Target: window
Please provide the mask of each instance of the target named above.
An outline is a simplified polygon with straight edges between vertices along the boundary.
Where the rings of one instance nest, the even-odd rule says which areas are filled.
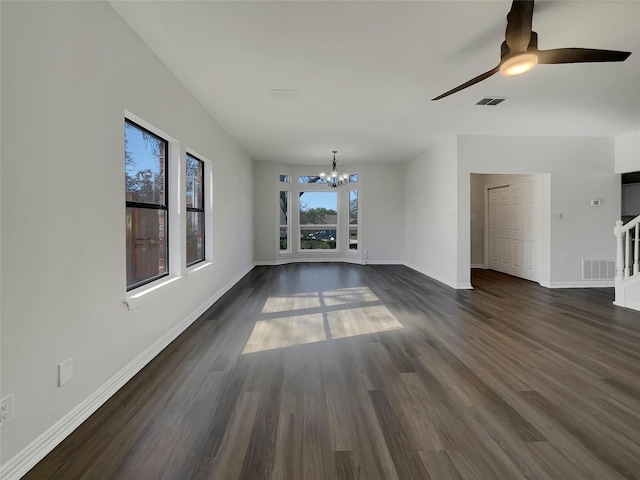
[[[328,180],[324,179],[317,175],[313,175],[315,176],[299,176],[299,183],[304,184],[326,184]]]
[[[316,249],[327,250],[336,250],[337,240],[337,198],[338,192],[333,192],[304,191],[300,193],[299,200],[300,250]]]
[[[204,162],[188,153],[186,155],[186,186],[185,190],[186,194],[186,245],[187,257],[186,262],[188,266],[205,260],[205,210],[204,201],[205,197],[204,192]]]
[[[349,250],[358,250],[358,237],[359,239],[358,230],[358,190],[353,190],[349,192],[349,235],[348,246]]]
[[[289,208],[290,202],[289,203],[290,191],[280,191],[279,194],[279,247],[280,253],[288,253],[291,251],[290,244],[289,214],[290,212]]]
[[[280,182],[287,183],[289,182],[289,175],[285,174],[280,174],[279,178],[280,180]]]
[[[168,171],[167,165],[168,153],[168,142],[126,118],[124,128],[125,139],[126,203],[126,244],[127,290],[131,290],[168,274]]]

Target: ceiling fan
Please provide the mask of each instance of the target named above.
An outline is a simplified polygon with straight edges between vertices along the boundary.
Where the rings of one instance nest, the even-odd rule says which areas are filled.
[[[631,52],[577,48],[563,48],[547,50],[537,50],[538,40],[537,33],[532,30],[532,20],[534,4],[534,0],[514,0],[510,11],[507,16],[507,25],[505,35],[505,40],[501,45],[501,60],[496,67],[449,91],[432,99],[438,100],[485,80],[499,71],[504,75],[509,76],[524,73],[532,69],[538,64],[551,64],[597,62],[617,62],[626,60]]]

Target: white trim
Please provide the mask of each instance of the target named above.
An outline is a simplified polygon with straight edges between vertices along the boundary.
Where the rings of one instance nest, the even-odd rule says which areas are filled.
[[[125,304],[129,310],[133,309],[164,293],[171,288],[177,285],[177,281],[184,277],[178,276],[169,276],[171,277],[161,279],[128,292],[124,301]]]
[[[186,276],[190,279],[197,276],[213,267],[213,262],[204,260],[204,262],[200,262],[189,267],[188,268]]]
[[[190,147],[185,147],[184,170],[181,174],[181,186],[183,177],[186,182],[186,153],[203,162],[203,183],[204,195],[203,199],[204,205],[204,221],[205,225],[204,232],[204,251],[205,255],[204,260],[206,266],[214,262],[213,254],[214,248],[213,242],[214,232],[214,221],[213,217],[214,213],[213,207],[214,179],[214,163]],[[186,220],[186,197],[184,198],[184,217]],[[193,271],[198,269],[190,270],[192,267],[187,267],[187,277]],[[185,240],[184,255],[184,262],[186,265],[186,242]],[[186,221],[185,219],[184,230],[186,233]],[[186,194],[186,185],[184,185],[185,196]]]
[[[253,265],[260,266],[274,266],[295,263],[340,263],[363,264],[365,263],[359,258],[355,257],[350,258],[348,257],[336,257],[332,258],[294,258],[275,260],[259,261],[255,261]],[[381,262],[381,264],[387,264],[387,262]],[[398,265],[403,263],[397,262]]]
[[[168,245],[168,262],[166,266],[169,278],[165,275],[160,279],[126,292],[125,303],[130,310],[158,295],[159,291],[165,292],[168,286],[173,284],[182,277],[185,271],[186,248],[183,233],[180,213],[186,210],[186,199],[181,198],[184,185],[184,161],[181,156],[181,143],[173,137],[129,111],[125,109],[124,114],[124,125],[128,120],[156,135],[163,141],[167,143],[167,156],[165,160],[166,172],[168,176],[167,189],[165,193],[167,210],[166,211],[168,226],[166,230]]]
[[[166,133],[162,130],[153,125],[126,109],[124,111],[124,117],[153,133],[169,143],[175,143],[180,144],[180,142],[174,137]]]
[[[587,281],[576,281],[554,282],[550,282],[549,286],[540,284],[545,287],[549,288],[605,288],[614,287],[615,283],[613,279],[609,280]]]
[[[280,182],[278,185],[279,187],[277,191],[278,198],[276,204],[276,218],[278,219],[276,231],[276,248],[279,255],[288,255],[293,252],[292,243],[291,213],[292,209],[291,204],[293,195],[290,185],[287,190],[282,188],[282,184],[289,185],[289,182]],[[286,218],[287,222],[284,226],[281,222],[281,216],[280,201],[279,197],[281,192],[285,192],[287,196],[287,207]],[[287,228],[287,250],[280,250],[280,243],[281,239],[280,232],[281,228]]]
[[[498,270],[497,271],[530,281],[539,282],[543,275],[541,266],[542,252],[543,231],[544,227],[543,218],[544,209],[543,204],[546,200],[543,197],[546,192],[543,189],[544,174],[513,174],[519,177],[510,181],[502,181],[495,184],[484,184],[484,258],[485,266],[480,268],[489,268],[491,262],[489,253],[490,237],[489,217],[490,207],[489,192],[493,189],[502,188],[529,182],[534,182],[534,196],[537,208],[538,217],[534,229],[535,242],[534,245],[534,259],[539,258],[534,263],[530,279],[523,274],[510,273]],[[549,190],[548,195],[549,200],[551,194]],[[490,175],[500,175],[498,174],[487,174]]]
[[[619,303],[616,301],[614,301],[613,304],[619,307],[624,308],[630,309],[636,311],[640,311],[640,302],[628,301],[625,303]]]
[[[453,281],[445,279],[426,271],[415,265],[409,262],[404,262],[404,265],[411,269],[416,271],[433,279],[445,285],[455,289],[467,289],[472,288],[470,284],[464,283],[458,284]]]
[[[292,180],[292,176],[290,174],[286,173],[280,173],[278,176],[278,181],[281,185],[282,183],[286,184],[290,184],[292,183],[291,178]],[[287,180],[285,181],[281,180],[280,177],[282,176],[286,176],[287,178]]]
[[[470,267],[472,269],[486,269],[488,268],[486,264],[471,264]]]
[[[369,265],[405,265],[405,262],[400,260],[368,260],[367,263]]]
[[[254,268],[252,263],[197,308],[182,321],[143,352],[97,390],[48,429],[35,440],[10,460],[0,467],[0,477],[4,480],[17,480],[23,476],[89,417],[154,358],[207,310],[212,305]]]

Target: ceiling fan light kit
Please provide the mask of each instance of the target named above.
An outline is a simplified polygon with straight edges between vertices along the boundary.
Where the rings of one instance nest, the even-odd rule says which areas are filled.
[[[630,56],[631,52],[580,48],[564,48],[545,50],[537,49],[538,42],[537,33],[532,30],[532,23],[534,0],[514,0],[507,16],[507,25],[505,33],[505,40],[501,46],[501,58],[499,63],[496,67],[441,95],[431,100],[438,100],[485,80],[499,71],[502,75],[509,76],[518,75],[530,71],[539,64],[551,64],[601,62],[621,62]]]
[[[527,53],[517,55],[510,58],[503,62],[500,67],[500,73],[504,76],[513,76],[525,73],[535,68],[538,64],[538,58],[535,54]]]

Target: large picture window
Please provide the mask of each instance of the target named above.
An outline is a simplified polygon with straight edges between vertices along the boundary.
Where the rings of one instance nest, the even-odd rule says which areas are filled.
[[[337,192],[304,191],[300,193],[299,200],[300,250],[336,250],[337,240],[337,230],[338,222],[337,205],[338,201]]]
[[[127,119],[124,126],[125,141],[126,201],[126,241],[127,291],[169,274],[168,273],[168,170],[167,166],[168,150],[168,142],[160,137]]]
[[[204,162],[195,157],[187,152],[186,157],[186,174],[185,178],[186,182],[185,188],[186,196],[186,237],[187,257],[186,262],[188,267],[192,265],[205,260],[205,210],[204,201],[205,197],[204,186]]]

